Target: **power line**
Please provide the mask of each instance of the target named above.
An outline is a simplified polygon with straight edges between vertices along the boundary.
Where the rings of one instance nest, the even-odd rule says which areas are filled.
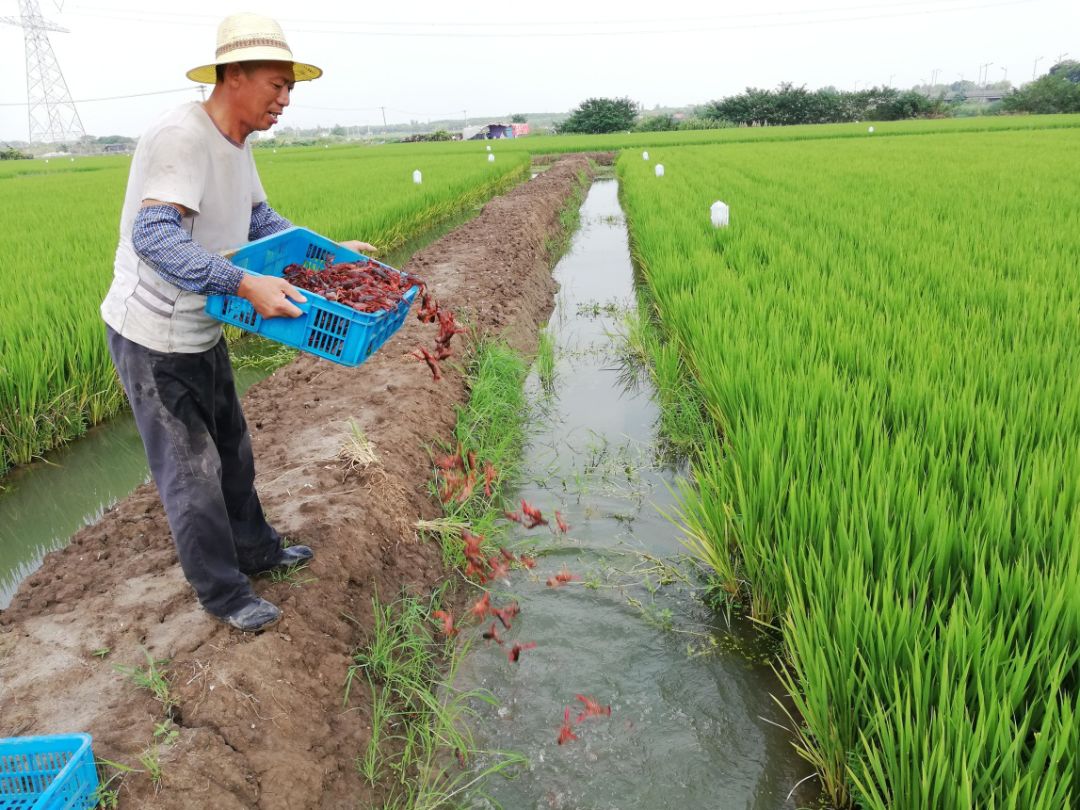
[[[651,23],[671,23],[717,21],[745,18],[805,16],[816,14],[851,11],[889,11],[896,8],[919,6],[929,6],[924,13],[953,10],[941,7],[939,0],[907,0],[903,2],[833,6],[794,10],[788,9],[730,14],[677,17],[638,18],[619,21],[608,18],[595,20],[578,19],[543,22],[534,20],[501,22],[468,22],[452,21],[430,22],[419,20],[399,21],[323,19],[279,17],[279,22],[295,22],[302,25],[309,24],[352,25],[394,27],[467,28],[520,27],[533,29],[539,26],[604,25],[635,25]],[[130,9],[79,4],[78,8],[115,14],[161,17],[203,22],[218,22],[221,15],[192,12],[174,12],[144,9]],[[96,16],[76,11],[68,13],[85,16]],[[947,3],[961,0],[943,0]]]
[[[141,93],[104,97],[73,100],[73,103],[87,103],[125,99],[159,95],[183,92],[192,92],[198,89],[195,85],[190,87],[167,90],[153,91]],[[27,102],[7,102],[0,103],[0,107],[27,106]]]
[[[485,33],[450,31],[440,32],[404,31],[343,30],[341,26],[368,26],[374,23],[360,21],[350,22],[338,21],[335,28],[329,29],[290,26],[290,32],[316,34],[357,35],[372,37],[415,38],[577,38],[582,37],[657,36],[676,34],[708,33],[758,29],[779,28],[881,20],[967,11],[984,11],[995,8],[1034,4],[1043,0],[1005,0],[1001,2],[937,7],[908,11],[896,11],[879,14],[799,20],[787,20],[729,25],[682,28],[570,31],[538,31]],[[204,26],[205,22],[166,21],[140,16],[145,12],[123,13],[124,17],[100,17],[119,21]],[[882,6],[851,7],[851,9],[878,10]],[[531,28],[545,24],[533,22]],[[89,18],[102,15],[86,14]],[[641,23],[635,20],[631,24]]]

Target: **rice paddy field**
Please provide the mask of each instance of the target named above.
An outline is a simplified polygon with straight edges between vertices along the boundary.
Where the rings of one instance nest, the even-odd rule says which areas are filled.
[[[260,172],[272,202],[285,216],[336,239],[361,238],[387,249],[526,176],[531,154],[617,149],[621,198],[655,331],[654,370],[668,419],[693,410],[689,478],[679,494],[686,541],[724,601],[782,637],[780,668],[797,710],[791,721],[800,751],[815,767],[825,795],[836,807],[1055,810],[1080,804],[1080,354],[1080,116],[1034,116],[882,123],[871,136],[864,124],[531,138],[488,144],[471,142],[258,150]],[[128,158],[0,164],[0,204],[19,212],[18,227],[1,231],[0,297],[0,472],[76,435],[124,406],[105,347],[98,306],[109,283]],[[714,229],[708,207],[718,198],[731,206],[731,227]],[[424,185],[412,185],[412,169],[424,171]]]
[[[782,633],[788,682],[801,714],[800,745],[833,802],[872,808],[1066,808],[1080,803],[1080,351],[1080,186],[1080,134],[1074,128],[656,149],[647,163],[638,153],[623,152],[617,167],[634,248],[666,345],[677,352],[718,432],[698,450],[681,504],[688,542],[731,600]],[[717,198],[731,205],[731,227],[714,230],[707,213]],[[653,162],[665,164],[664,178],[654,176]]]
[[[0,282],[6,291],[0,302],[0,473],[78,435],[125,405],[107,352],[98,308],[110,282],[129,157],[0,163],[0,207],[18,213],[18,226],[0,230]],[[459,210],[486,199],[523,176],[530,160],[524,152],[489,163],[476,153],[441,156],[436,164],[416,165],[417,156],[356,149],[259,151],[259,170],[273,206],[290,219],[336,239],[359,238],[388,250]],[[411,182],[414,168],[424,169],[422,185]]]

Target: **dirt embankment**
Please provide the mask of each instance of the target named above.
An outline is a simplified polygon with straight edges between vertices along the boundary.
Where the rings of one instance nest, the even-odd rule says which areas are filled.
[[[411,525],[440,511],[427,494],[430,443],[451,436],[455,406],[468,396],[460,374],[448,365],[441,383],[407,353],[418,344],[430,345],[436,328],[411,319],[375,357],[353,370],[304,356],[253,388],[244,400],[259,469],[258,485],[268,515],[281,532],[316,549],[308,581],[300,586],[260,580],[259,593],[284,608],[284,621],[264,634],[245,637],[202,612],[179,569],[162,509],[153,486],[143,486],[77,535],[67,549],[50,555],[0,616],[0,736],[86,730],[94,735],[95,755],[136,766],[164,715],[161,704],[114,670],[114,664],[145,664],[144,650],[168,663],[170,691],[178,700],[179,737],[159,751],[163,780],[157,790],[146,773],[127,775],[120,793],[123,808],[327,808],[372,806],[380,796],[363,782],[352,764],[369,739],[369,710],[362,690],[343,708],[343,686],[351,654],[370,635],[372,594],[392,599],[404,587],[423,594],[443,577],[438,547],[417,538]],[[532,351],[538,326],[551,311],[554,289],[545,248],[579,172],[590,170],[586,158],[573,156],[487,205],[479,217],[418,254],[407,269],[426,278],[439,300],[487,332],[501,334],[518,350]],[[337,455],[348,434],[350,418],[374,441],[380,461],[376,472],[345,477]]]

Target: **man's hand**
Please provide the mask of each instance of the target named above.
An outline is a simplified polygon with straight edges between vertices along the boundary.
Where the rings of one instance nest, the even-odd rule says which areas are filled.
[[[339,244],[344,247],[358,253],[368,256],[373,256],[378,252],[376,247],[366,242],[354,240],[340,242]]]
[[[298,289],[283,279],[275,276],[258,276],[245,274],[236,293],[250,302],[258,314],[266,318],[284,316],[297,317],[303,314],[290,300],[302,303],[307,300]]]

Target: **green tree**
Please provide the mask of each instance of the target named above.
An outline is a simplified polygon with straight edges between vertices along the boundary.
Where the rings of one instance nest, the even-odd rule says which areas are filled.
[[[559,133],[607,133],[630,130],[637,115],[637,105],[628,98],[590,98],[580,104],[558,128]]]
[[[1003,101],[1003,109],[1012,112],[1025,112],[1043,114],[1080,112],[1080,84],[1069,80],[1065,75],[1055,75],[1047,74],[1027,84],[1017,92],[1005,97]]]
[[[516,123],[520,124],[523,123],[527,123],[527,118],[525,114],[513,114],[511,117],[511,123]]]
[[[1050,68],[1049,75],[1057,77],[1062,77],[1073,83],[1080,83],[1080,62],[1073,60],[1064,60]]]
[[[944,103],[939,99],[932,99],[921,93],[913,90],[894,94],[878,103],[875,107],[868,111],[867,119],[885,121],[910,119],[944,114]]]
[[[677,129],[677,123],[671,114],[662,115],[648,116],[637,123],[635,130],[645,132],[670,131]]]

